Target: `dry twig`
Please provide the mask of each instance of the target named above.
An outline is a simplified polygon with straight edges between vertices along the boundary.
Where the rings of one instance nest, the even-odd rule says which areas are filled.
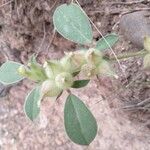
[[[114,2],[108,4],[115,5],[129,5],[136,4],[144,2],[150,2],[150,0],[139,0],[137,1],[124,2]]]
[[[55,37],[56,32],[54,28],[52,36],[50,40],[49,44],[46,49],[47,53],[46,56],[49,52],[49,49],[51,46]]]
[[[44,43],[46,36],[46,32],[45,23],[43,23],[43,31],[44,35],[43,33],[43,38],[41,43],[38,49],[37,54],[38,55],[41,51],[41,49]]]
[[[1,8],[13,2],[15,0],[11,0],[1,5],[0,4],[0,8]]]

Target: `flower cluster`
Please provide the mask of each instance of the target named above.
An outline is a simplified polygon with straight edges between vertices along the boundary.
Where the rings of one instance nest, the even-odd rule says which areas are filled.
[[[90,49],[86,51],[82,50],[73,52],[65,53],[65,55],[62,59],[58,60],[54,60],[46,61],[42,66],[36,62],[35,58],[31,59],[27,66],[21,66],[19,69],[19,73],[23,76],[35,81],[41,83],[41,92],[42,96],[46,96],[53,97],[58,96],[63,90],[71,88],[74,82],[74,77],[80,73],[84,78],[85,79],[90,79],[94,76],[99,74],[110,75],[114,75],[113,71],[110,68],[109,63],[105,60],[103,59],[103,55],[101,52],[94,49]]]

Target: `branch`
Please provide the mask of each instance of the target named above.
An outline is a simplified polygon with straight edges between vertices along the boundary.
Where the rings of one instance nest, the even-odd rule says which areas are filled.
[[[126,59],[132,57],[137,57],[135,56],[141,57],[142,55],[142,57],[146,55],[147,53],[148,55],[148,52],[144,50],[137,52],[133,52],[120,55],[119,55],[116,57],[120,60]],[[111,61],[116,61],[116,58],[114,57],[105,57],[105,59],[107,59]]]

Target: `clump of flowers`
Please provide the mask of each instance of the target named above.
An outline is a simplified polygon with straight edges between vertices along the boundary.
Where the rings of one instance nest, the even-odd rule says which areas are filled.
[[[107,75],[114,75],[113,71],[110,68],[109,63],[105,60],[103,58],[103,54],[95,49],[90,49],[86,51],[82,50],[73,52],[65,53],[65,55],[62,59],[58,60],[51,60],[47,61],[42,65],[36,62],[35,57],[32,57],[27,66],[20,66],[18,70],[20,75],[21,75],[37,82],[41,84],[41,90],[42,96],[55,97],[56,95],[56,97],[64,90],[71,88],[74,83],[75,79],[75,78],[78,74],[82,74],[83,79],[89,79],[89,80],[96,75],[100,74]]]

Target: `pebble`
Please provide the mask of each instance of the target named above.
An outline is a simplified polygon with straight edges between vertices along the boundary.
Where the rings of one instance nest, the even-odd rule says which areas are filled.
[[[143,48],[143,38],[147,35],[149,35],[150,37],[150,20],[149,15],[150,17],[150,11],[136,11],[138,12],[129,13],[125,15],[123,15],[120,21],[120,28],[122,32],[122,33],[126,38],[126,39],[130,41],[138,48]]]
[[[60,146],[61,144],[62,146],[62,142],[61,139],[57,138],[55,140],[56,144]]]

